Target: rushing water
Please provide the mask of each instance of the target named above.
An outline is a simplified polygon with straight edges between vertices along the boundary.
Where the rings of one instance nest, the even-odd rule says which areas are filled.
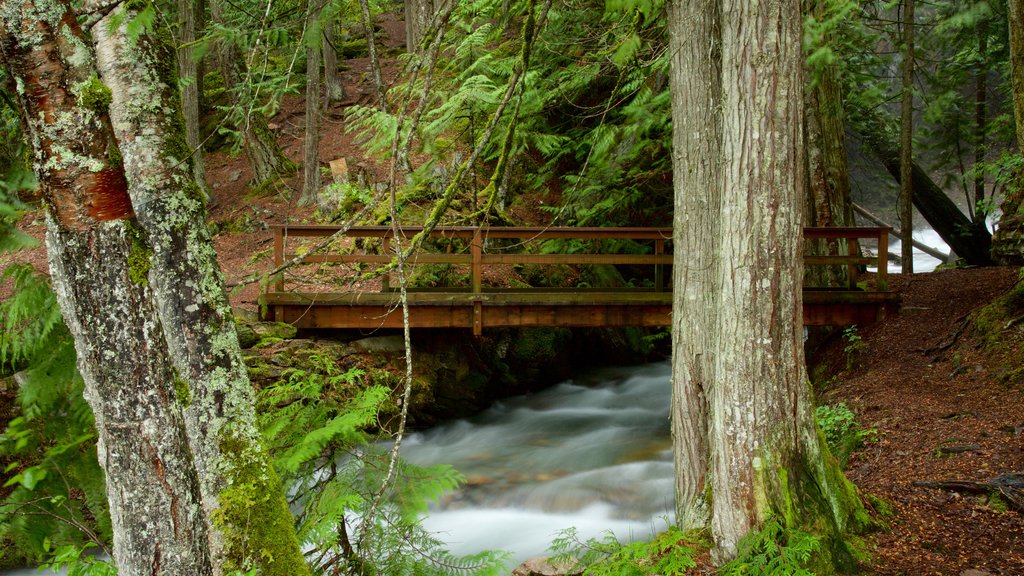
[[[438,533],[454,553],[471,553],[486,549],[509,549],[518,560],[544,553],[558,531],[574,526],[582,537],[598,536],[610,529],[621,539],[644,538],[665,527],[664,519],[672,515],[673,475],[669,421],[670,386],[668,362],[594,372],[536,394],[509,399],[468,420],[461,420],[410,436],[403,445],[403,456],[420,465],[448,463],[466,475],[468,485],[433,509],[423,523],[427,529]]]

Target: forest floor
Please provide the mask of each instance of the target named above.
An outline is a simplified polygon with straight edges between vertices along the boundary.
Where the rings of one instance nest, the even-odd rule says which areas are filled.
[[[1007,509],[1005,500],[913,485],[917,481],[989,481],[1003,474],[1024,472],[1024,383],[1012,370],[1022,365],[1020,344],[1024,333],[1014,321],[998,335],[1002,346],[995,349],[985,345],[984,335],[973,329],[972,313],[1013,287],[1019,271],[1015,268],[978,268],[893,277],[892,285],[902,296],[901,311],[880,323],[856,331],[854,339],[839,339],[831,345],[827,357],[840,370],[817,399],[830,404],[844,402],[855,411],[862,426],[876,431],[875,438],[850,457],[846,473],[862,492],[882,498],[894,508],[888,529],[867,536],[871,574],[890,576],[960,575],[965,576],[1024,576],[1024,515]]]
[[[1006,376],[1014,354],[1022,366],[1024,359],[1019,353],[1020,323],[1004,330],[1009,352],[992,353],[966,322],[970,313],[1010,289],[1017,277],[1017,268],[982,268],[892,277],[892,284],[902,295],[902,311],[881,323],[859,329],[849,354],[850,340],[837,339],[829,345],[825,360],[835,366],[835,376],[819,392],[819,401],[832,404],[844,402],[856,412],[863,427],[876,431],[875,438],[850,457],[846,474],[864,493],[879,497],[893,506],[888,528],[865,538],[872,560],[866,572],[883,576],[1024,576],[1024,517],[998,500],[913,485],[915,481],[954,480],[986,481],[1005,473],[1024,472],[1024,384]],[[292,200],[301,186],[301,174],[287,181],[277,191],[254,197],[246,191],[249,172],[244,157],[219,152],[207,155],[207,174],[214,196],[210,206],[210,221],[224,231],[214,237],[228,284],[253,273],[268,270],[271,234],[265,225],[312,221],[313,208],[299,209]],[[367,58],[344,61],[343,78],[349,98],[328,109],[322,117],[321,158],[323,164],[340,156],[372,173],[382,174],[382,166],[362,156],[353,135],[345,131],[344,108],[356,103],[372,104]],[[289,97],[272,121],[287,154],[294,160],[301,161],[304,118],[302,97]],[[393,53],[404,41],[402,22],[392,15],[382,19],[386,51]],[[12,261],[30,262],[45,272],[45,251],[42,247],[0,259],[0,268]],[[260,288],[255,284],[231,296],[234,305],[254,310]],[[20,228],[41,239],[44,226],[39,209],[24,217]],[[386,80],[398,75],[396,58],[382,59]],[[540,197],[536,201],[557,202],[558,198]]]

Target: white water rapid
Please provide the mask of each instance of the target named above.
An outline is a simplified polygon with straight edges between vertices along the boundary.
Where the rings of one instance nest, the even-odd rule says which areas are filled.
[[[517,561],[545,553],[557,531],[574,526],[584,539],[612,530],[620,540],[643,539],[666,527],[665,518],[671,521],[673,502],[673,471],[669,419],[670,385],[668,362],[596,371],[535,394],[508,399],[470,419],[458,421],[410,436],[403,445],[403,456],[417,465],[450,464],[466,476],[468,485],[431,510],[423,525],[449,544],[451,552],[463,554],[489,549],[510,550]]]

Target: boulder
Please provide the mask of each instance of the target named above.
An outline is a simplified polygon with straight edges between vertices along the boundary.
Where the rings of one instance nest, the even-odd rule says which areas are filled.
[[[553,563],[549,557],[535,557],[527,560],[514,569],[511,576],[580,576],[583,572],[583,568],[573,561],[562,563]]]

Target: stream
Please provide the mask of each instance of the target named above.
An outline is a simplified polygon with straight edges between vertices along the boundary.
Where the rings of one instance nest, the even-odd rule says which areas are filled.
[[[558,531],[575,526],[581,538],[601,536],[610,529],[621,540],[643,539],[664,528],[673,515],[673,470],[669,421],[670,385],[668,361],[647,365],[590,372],[539,393],[507,399],[476,416],[411,435],[403,444],[403,456],[419,465],[451,464],[468,479],[465,488],[433,507],[423,525],[447,543],[454,554],[470,554],[486,549],[509,550],[517,561],[545,553]]]

